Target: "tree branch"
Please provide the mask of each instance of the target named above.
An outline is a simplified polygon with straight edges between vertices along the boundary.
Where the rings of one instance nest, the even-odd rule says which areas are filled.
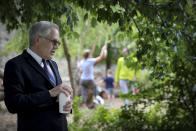
[[[133,21],[136,26],[137,30],[138,28],[139,34],[139,38],[141,33],[141,32],[135,20],[132,18]]]

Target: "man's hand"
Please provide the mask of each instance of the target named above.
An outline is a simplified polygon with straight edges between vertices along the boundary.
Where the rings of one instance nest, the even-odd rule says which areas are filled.
[[[72,96],[73,95],[73,91],[71,87],[70,87],[66,85],[62,84],[60,85],[59,85],[54,88],[50,90],[49,91],[51,97],[55,97],[59,95],[60,93],[64,93],[66,96],[70,96],[68,95]]]
[[[71,98],[69,102],[68,100],[66,103],[63,107],[63,111],[67,112],[71,112],[72,107],[72,103]]]

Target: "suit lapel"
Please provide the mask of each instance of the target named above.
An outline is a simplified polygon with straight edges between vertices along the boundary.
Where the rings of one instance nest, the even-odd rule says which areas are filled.
[[[23,53],[28,63],[39,73],[53,86],[50,80],[47,75],[43,69],[36,61],[32,56],[25,51]]]

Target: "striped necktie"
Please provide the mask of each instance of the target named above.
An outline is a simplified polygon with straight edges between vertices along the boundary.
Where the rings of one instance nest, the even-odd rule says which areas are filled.
[[[55,79],[54,78],[50,71],[48,70],[46,62],[48,62],[46,60],[42,59],[42,60],[44,67],[43,68],[45,71],[53,86],[55,87],[56,85]]]

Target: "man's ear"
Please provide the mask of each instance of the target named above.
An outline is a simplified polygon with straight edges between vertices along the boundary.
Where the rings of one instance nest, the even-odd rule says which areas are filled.
[[[38,43],[39,43],[40,39],[40,37],[39,36],[35,36],[34,40],[35,38],[35,44]]]

